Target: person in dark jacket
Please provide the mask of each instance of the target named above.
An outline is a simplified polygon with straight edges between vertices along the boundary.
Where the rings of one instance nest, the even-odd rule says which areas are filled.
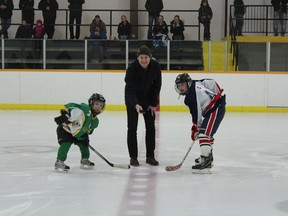
[[[210,32],[210,26],[211,20],[213,16],[213,13],[211,7],[209,5],[208,0],[202,0],[201,3],[199,10],[199,14],[198,18],[200,23],[202,23],[204,27],[204,40],[209,40],[211,39]]]
[[[25,21],[27,20],[23,20],[20,26],[18,27],[15,38],[32,38],[32,30],[30,24]]]
[[[19,9],[23,10],[22,11],[22,20],[26,20],[27,23],[30,24],[31,29],[33,28],[34,22],[35,13],[34,12],[34,0],[20,0],[19,3]]]
[[[286,30],[286,26],[287,8],[287,0],[271,0],[271,4],[273,5],[274,11],[274,19],[273,24],[274,36],[278,36],[279,34],[279,26],[280,28],[280,32],[281,36],[285,36]]]
[[[14,5],[12,0],[0,0],[0,12],[1,24],[0,37],[1,37],[3,33],[4,38],[8,38],[8,29],[10,28],[11,24],[11,18],[13,13]]]
[[[243,18],[245,13],[245,8],[243,0],[234,0],[234,16],[236,20],[235,31],[235,35],[242,36],[243,36],[242,31],[243,26],[244,22]]]
[[[85,0],[68,0],[69,4],[70,3],[68,7],[70,11],[69,16],[69,23],[70,39],[75,39],[73,38],[79,39],[80,35],[80,28],[82,17],[82,6],[85,2]],[[74,26],[74,19],[76,23],[76,33],[74,36],[73,24]]]
[[[157,21],[157,19],[164,7],[163,5],[163,1],[161,0],[146,0],[145,7],[148,12],[148,31],[147,39],[149,40],[152,39],[152,31],[153,23],[155,24]]]
[[[183,31],[185,30],[183,21],[180,19],[179,15],[175,15],[173,20],[171,22],[171,26],[170,31],[173,35],[172,36],[172,40],[183,40],[185,39]]]
[[[153,28],[153,44],[154,48],[165,47],[167,46],[167,42],[169,38],[168,35],[168,26],[164,20],[164,19],[163,15],[159,15],[156,23]]]
[[[118,35],[118,39],[122,40],[126,40],[130,39],[132,30],[130,23],[127,21],[127,17],[124,15],[121,16],[121,21],[118,25],[117,31]]]
[[[98,26],[96,26],[95,31],[90,33],[90,39],[93,39],[89,41],[88,54],[89,52],[88,58],[88,62],[89,62],[97,57],[98,57],[98,63],[102,63],[104,55],[104,42],[107,38],[105,33],[100,31],[100,27]]]
[[[54,35],[55,29],[55,24],[57,11],[59,7],[59,6],[56,0],[41,0],[38,5],[38,9],[41,10],[42,10],[44,21],[44,25],[45,33],[47,34],[48,38],[48,39],[52,39]]]
[[[137,59],[130,64],[126,72],[125,81],[125,101],[127,112],[128,131],[127,132],[127,141],[130,159],[130,165],[135,166],[139,166],[138,157],[137,132],[138,120],[139,114],[142,113],[144,118],[146,131],[146,163],[157,167],[159,164],[154,155],[155,145],[155,120],[156,108],[159,102],[159,96],[161,88],[162,80],[160,65],[152,56],[150,49],[146,46],[141,46],[137,54]]]

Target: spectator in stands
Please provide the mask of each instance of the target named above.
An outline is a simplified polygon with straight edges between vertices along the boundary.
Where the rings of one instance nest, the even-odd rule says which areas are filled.
[[[158,16],[159,16],[164,7],[163,5],[163,1],[161,0],[146,0],[145,7],[148,12],[148,31],[147,39],[149,40],[152,39],[152,31],[153,23],[156,24]]]
[[[33,38],[36,39],[43,39],[45,34],[45,30],[43,24],[42,25],[42,20],[38,19],[36,23],[36,25],[33,29]]]
[[[32,30],[34,23],[34,19],[35,15],[34,10],[34,0],[20,0],[19,3],[19,9],[23,10],[22,11],[22,20],[26,20],[27,23],[30,24]]]
[[[91,46],[89,48],[88,62],[92,61],[90,60],[96,58],[98,54],[98,62],[102,64],[104,52],[104,40],[107,39],[106,35],[102,30],[102,33],[99,26],[96,26],[95,29],[95,31],[91,32],[90,37],[90,39],[92,39],[90,43]]]
[[[69,23],[70,39],[75,39],[73,38],[79,39],[80,35],[80,28],[82,16],[82,6],[85,2],[85,0],[68,0],[69,4],[70,3],[68,7],[70,11],[69,14]],[[76,33],[74,36],[74,28],[73,30],[74,20],[76,23]]]
[[[42,25],[42,20],[38,19],[36,23],[36,25],[33,29],[33,38],[38,40],[35,40],[35,57],[37,58],[41,58],[42,46],[42,40],[40,39],[43,39],[45,34],[45,30],[43,24]]]
[[[59,7],[59,6],[56,0],[41,0],[38,5],[38,9],[41,10],[42,10],[44,21],[44,25],[45,33],[47,34],[48,38],[48,39],[52,39],[54,35],[55,29],[55,24],[57,11]]]
[[[156,48],[160,47],[167,46],[167,40],[169,39],[168,34],[168,26],[164,20],[164,19],[163,15],[159,15],[156,23],[153,28],[153,46]]]
[[[132,30],[130,23],[127,21],[127,17],[124,15],[121,16],[121,21],[118,26],[117,31],[118,35],[118,39],[122,40],[126,40],[130,39]]]
[[[211,20],[213,16],[213,13],[211,7],[209,5],[208,0],[202,0],[200,5],[199,12],[199,17],[198,15],[199,22],[203,24],[204,28],[204,40],[209,40],[211,39],[210,32],[210,26]]]
[[[171,26],[170,31],[173,35],[172,36],[172,40],[183,40],[185,39],[184,34],[185,33],[183,33],[185,29],[184,26],[184,22],[180,19],[179,15],[175,15],[173,20],[171,22]]]
[[[25,21],[27,20],[22,20],[22,22],[20,26],[18,28],[16,33],[15,38],[32,38],[32,33],[31,26],[30,24]]]
[[[244,22],[243,18],[245,13],[245,8],[243,0],[234,0],[234,16],[236,20],[235,31],[235,35],[242,36],[243,36],[242,31],[243,26]]]
[[[11,24],[11,18],[13,13],[14,5],[12,0],[0,0],[0,12],[1,24],[0,37],[1,37],[3,33],[4,38],[8,38],[8,29],[10,28]]]
[[[271,4],[273,5],[274,11],[274,20],[273,22],[274,36],[278,36],[279,34],[279,25],[281,33],[280,31],[281,36],[285,36],[286,30],[286,26],[287,8],[287,0],[271,0]]]
[[[97,26],[99,27],[101,33],[105,33],[105,38],[106,36],[107,31],[106,26],[106,24],[101,20],[99,15],[96,15],[94,20],[93,18],[91,25],[90,23],[90,34],[94,33]]]

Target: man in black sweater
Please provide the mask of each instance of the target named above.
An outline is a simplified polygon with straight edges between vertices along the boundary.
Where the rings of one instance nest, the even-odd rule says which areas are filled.
[[[128,129],[127,136],[128,147],[130,158],[130,165],[135,166],[139,166],[138,158],[137,136],[138,116],[142,113],[144,118],[146,129],[146,135],[145,139],[146,143],[146,163],[156,167],[160,164],[156,161],[154,156],[155,144],[155,120],[156,108],[159,102],[159,96],[161,88],[162,80],[160,65],[157,61],[153,59],[149,48],[142,45],[138,51],[137,58],[135,61],[131,63],[126,72],[125,80],[126,84],[125,89],[125,101],[127,112]]]

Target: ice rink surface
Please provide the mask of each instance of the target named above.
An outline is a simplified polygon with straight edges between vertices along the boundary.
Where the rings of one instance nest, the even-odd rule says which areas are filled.
[[[136,216],[279,216],[288,215],[288,114],[266,113],[227,113],[215,137],[214,151],[214,166],[212,170],[213,174],[201,175],[191,173],[191,167],[194,163],[195,158],[199,156],[199,146],[197,142],[181,168],[173,172],[166,172],[165,167],[169,165],[176,165],[181,162],[191,143],[190,136],[191,118],[189,113],[162,112],[157,114],[157,138],[156,157],[160,162],[160,167],[152,167],[145,164],[145,131],[143,118],[139,118],[138,139],[140,167],[128,170],[113,168],[109,166],[92,151],[90,158],[95,164],[95,168],[91,170],[80,169],[80,153],[77,146],[71,147],[66,164],[72,168],[69,172],[55,172],[54,167],[58,146],[56,138],[56,125],[52,119],[58,115],[59,111],[0,111],[0,216],[26,216],[30,215],[37,216]],[[112,163],[121,164],[129,164],[129,158],[126,143],[126,112],[105,112],[99,116],[100,122],[99,126],[90,137],[91,145]]]

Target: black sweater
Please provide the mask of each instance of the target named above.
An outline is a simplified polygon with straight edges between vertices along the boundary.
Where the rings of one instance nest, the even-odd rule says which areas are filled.
[[[126,72],[125,80],[126,84],[125,89],[125,104],[134,107],[138,104],[142,106],[143,109],[147,109],[150,106],[156,107],[159,103],[159,99],[158,99],[162,83],[162,79],[160,65],[156,60],[152,59],[151,60],[147,70],[142,69],[137,59],[130,64]]]

